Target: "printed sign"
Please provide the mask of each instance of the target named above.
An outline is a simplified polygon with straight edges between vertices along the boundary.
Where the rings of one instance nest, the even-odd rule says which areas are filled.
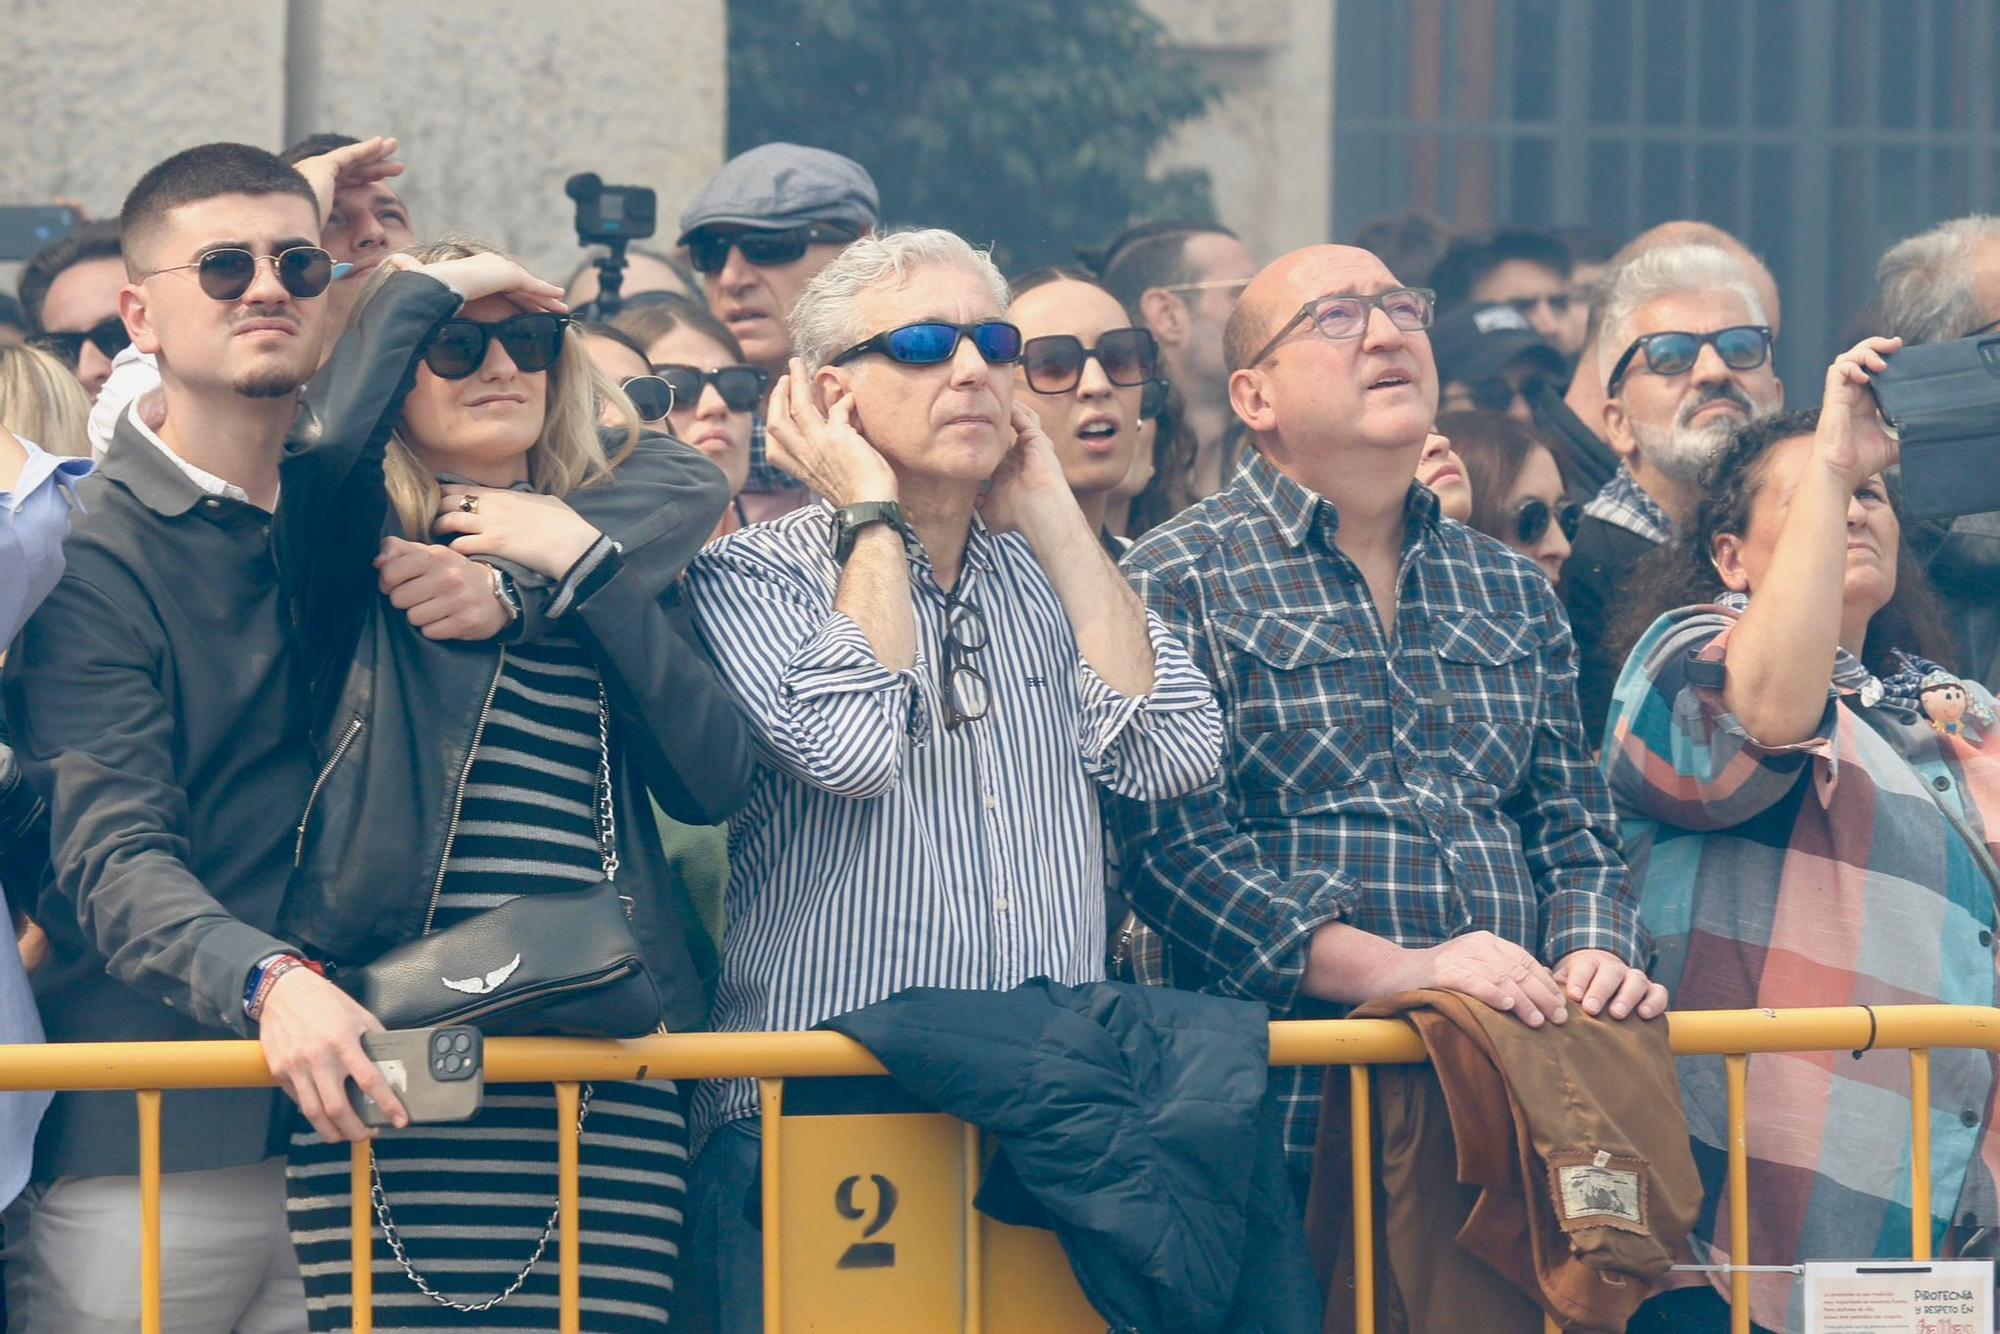
[[[1992,1261],[1809,1263],[1805,1265],[1806,1334],[1994,1334],[1994,1267]]]

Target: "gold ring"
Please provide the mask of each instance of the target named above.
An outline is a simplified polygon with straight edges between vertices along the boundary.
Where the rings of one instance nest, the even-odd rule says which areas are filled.
[[[477,495],[468,493],[462,496],[458,505],[460,512],[471,514],[477,513],[479,499]]]

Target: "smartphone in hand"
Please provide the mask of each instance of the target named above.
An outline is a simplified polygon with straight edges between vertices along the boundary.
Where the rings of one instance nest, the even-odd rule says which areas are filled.
[[[479,1029],[461,1024],[424,1029],[396,1030],[362,1035],[363,1050],[404,1106],[412,1124],[460,1121],[470,1118],[483,1102],[483,1037]],[[350,1079],[347,1096],[364,1123],[374,1128],[392,1126],[391,1118]]]

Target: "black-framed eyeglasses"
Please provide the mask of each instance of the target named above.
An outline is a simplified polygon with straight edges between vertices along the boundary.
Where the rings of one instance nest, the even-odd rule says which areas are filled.
[[[1742,325],[1709,332],[1663,331],[1640,336],[1620,355],[1607,381],[1607,395],[1615,395],[1635,358],[1643,352],[1647,369],[1657,376],[1672,377],[1688,373],[1697,362],[1704,346],[1713,345],[1724,364],[1734,370],[1748,370],[1764,365],[1770,357],[1774,335],[1768,326]]]
[[[764,368],[738,364],[707,370],[684,364],[661,364],[652,368],[671,388],[676,402],[689,409],[697,405],[707,385],[713,385],[727,407],[734,412],[752,412],[762,404],[769,389],[770,375]]]
[[[425,345],[423,356],[425,365],[440,378],[457,380],[471,376],[481,368],[493,341],[498,341],[519,371],[530,373],[546,371],[559,358],[570,318],[541,312],[529,312],[491,323],[454,318],[439,325]]]
[[[1488,377],[1463,387],[1474,408],[1497,412],[1505,412],[1511,408],[1516,398],[1532,403],[1549,383],[1544,376],[1531,375],[1525,377],[1517,384],[1503,376]]]
[[[984,675],[966,661],[966,657],[985,648],[988,641],[987,623],[977,608],[954,592],[946,597],[946,632],[944,638],[942,683],[946,730],[955,730],[959,725],[983,718],[990,708],[990,687]]]
[[[768,267],[791,263],[803,257],[809,245],[816,243],[846,244],[856,239],[855,234],[820,222],[782,229],[752,229],[730,232],[697,231],[688,237],[686,243],[692,267],[701,274],[717,274],[726,266],[730,249],[735,248],[753,266]]]
[[[1552,520],[1558,525],[1566,539],[1574,540],[1582,517],[1583,507],[1579,502],[1567,501],[1553,508],[1543,499],[1531,498],[1520,505],[1515,514],[1515,538],[1522,546],[1531,546],[1540,541],[1547,532]]]
[[[1025,340],[1020,358],[1030,390],[1043,394],[1060,394],[1076,388],[1087,360],[1095,357],[1110,383],[1127,387],[1143,384],[1158,372],[1158,346],[1153,334],[1145,328],[1128,327],[1104,331],[1094,347],[1086,348],[1077,336],[1065,334],[1041,336]]]
[[[130,335],[121,317],[114,314],[83,332],[47,332],[35,335],[26,340],[29,346],[53,355],[73,371],[78,368],[83,347],[87,344],[92,345],[109,361],[130,344]]]
[[[311,299],[322,295],[334,277],[334,263],[328,251],[316,246],[293,246],[272,255],[257,255],[247,249],[227,247],[207,251],[193,263],[162,268],[144,276],[148,279],[161,274],[195,270],[198,284],[206,295],[217,301],[232,302],[242,298],[254,282],[258,261],[269,261],[286,292],[296,299]]]
[[[1307,302],[1246,365],[1254,366],[1263,362],[1299,325],[1309,322],[1322,339],[1338,341],[1364,336],[1374,309],[1381,309],[1399,331],[1418,332],[1431,327],[1435,304],[1435,292],[1424,288],[1397,288],[1376,294],[1328,294]]]
[[[840,365],[863,355],[879,353],[903,365],[935,365],[946,361],[954,355],[961,339],[970,338],[981,357],[989,364],[1013,364],[1022,357],[1023,339],[1018,327],[1002,320],[962,324],[920,321],[881,333],[839,353],[829,364]]]
[[[631,377],[622,382],[621,387],[632,403],[641,421],[648,423],[658,423],[668,416],[677,400],[675,392],[667,380],[656,374]]]

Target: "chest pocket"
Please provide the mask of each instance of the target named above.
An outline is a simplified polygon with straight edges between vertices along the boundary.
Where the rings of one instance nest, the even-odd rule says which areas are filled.
[[[1363,704],[1368,687],[1361,646],[1352,632],[1332,618],[1300,614],[1216,613],[1212,624],[1230,649],[1226,687],[1232,691],[1232,729],[1239,748],[1236,778],[1247,795],[1309,794],[1352,785],[1378,775],[1379,762],[1368,742]]]
[[[1447,768],[1505,794],[1521,782],[1532,750],[1534,729],[1541,715],[1543,683],[1534,624],[1524,616],[1490,613],[1442,613],[1431,618],[1442,683],[1453,695],[1449,723],[1443,730],[1439,754]]]

